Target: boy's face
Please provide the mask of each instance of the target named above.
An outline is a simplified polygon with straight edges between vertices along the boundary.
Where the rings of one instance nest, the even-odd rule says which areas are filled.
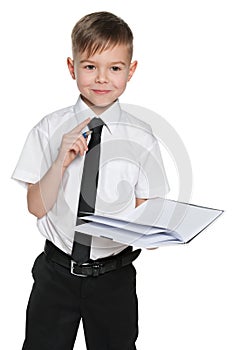
[[[68,58],[67,62],[72,78],[76,80],[78,88],[84,101],[86,102],[88,106],[98,113],[102,112],[110,106],[125,90],[127,83],[131,78],[137,66],[137,61],[130,63],[129,52],[126,45],[118,45],[100,53],[96,53],[92,56],[88,57],[85,53],[77,53],[74,59]]]

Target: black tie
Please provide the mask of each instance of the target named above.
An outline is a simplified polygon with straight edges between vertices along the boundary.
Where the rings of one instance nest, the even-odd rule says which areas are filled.
[[[76,225],[84,224],[84,221],[80,217],[90,214],[94,213],[95,209],[96,196],[98,181],[100,151],[101,134],[104,122],[99,118],[94,117],[88,125],[89,129],[93,131],[91,135],[90,141],[88,145],[88,150],[85,157],[83,172],[82,177],[79,201]],[[74,237],[73,247],[72,252],[72,259],[78,263],[81,264],[89,260],[90,256],[90,249],[92,237],[83,233],[76,231]]]

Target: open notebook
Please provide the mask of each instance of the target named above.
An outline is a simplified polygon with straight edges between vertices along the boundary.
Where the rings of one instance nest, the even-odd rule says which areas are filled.
[[[75,227],[75,230],[87,234],[108,239],[117,242],[142,248],[148,248],[171,244],[188,243],[201,232],[206,228],[223,213],[223,210],[214,209],[196,205],[184,203],[168,199],[158,198],[146,200],[143,204],[136,208],[126,217],[122,217],[94,215],[88,215],[80,218],[87,222]]]

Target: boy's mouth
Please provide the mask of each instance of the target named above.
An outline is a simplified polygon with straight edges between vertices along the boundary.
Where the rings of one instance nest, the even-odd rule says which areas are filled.
[[[99,95],[103,95],[108,93],[112,90],[105,90],[93,89],[92,91],[97,94]]]

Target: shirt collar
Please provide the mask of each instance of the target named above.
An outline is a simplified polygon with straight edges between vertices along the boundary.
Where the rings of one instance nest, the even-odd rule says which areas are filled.
[[[80,95],[74,107],[75,113],[78,117],[79,121],[81,122],[87,118],[99,117],[103,120],[107,127],[108,131],[112,134],[114,131],[115,127],[119,124],[121,117],[121,113],[122,113],[119,101],[118,100],[110,107],[104,112],[100,115],[95,115],[93,111],[90,107],[88,107],[86,103],[81,99]]]

